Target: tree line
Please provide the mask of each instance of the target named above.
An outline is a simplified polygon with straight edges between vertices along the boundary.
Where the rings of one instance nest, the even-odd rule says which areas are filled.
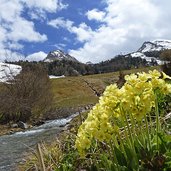
[[[112,72],[129,69],[143,67],[151,65],[156,65],[158,64],[154,61],[152,61],[150,65],[145,59],[139,58],[137,57],[133,58],[130,56],[126,57],[123,55],[118,55],[118,56],[110,60],[99,62],[101,63],[93,64],[84,64],[79,62],[67,60],[56,60],[52,62],[31,62],[25,61],[11,62],[22,66],[30,66],[38,64],[43,66],[47,71],[49,75],[54,75],[58,76],[62,75],[69,76],[88,75],[95,74]]]

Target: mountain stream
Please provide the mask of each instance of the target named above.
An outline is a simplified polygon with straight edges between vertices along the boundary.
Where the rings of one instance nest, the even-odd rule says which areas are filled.
[[[44,124],[40,126],[32,128],[32,129],[21,132],[17,132],[13,134],[0,136],[0,171],[18,171],[16,167],[17,163],[22,162],[24,155],[28,152],[33,151],[34,148],[35,150],[35,146],[37,143],[44,142],[49,142],[55,140],[58,134],[62,131],[64,126],[71,121],[74,117],[78,115],[80,113],[76,113],[64,119],[59,119],[48,121]]]

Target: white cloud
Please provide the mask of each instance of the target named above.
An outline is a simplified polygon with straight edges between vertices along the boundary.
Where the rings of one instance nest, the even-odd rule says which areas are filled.
[[[9,27],[8,39],[13,41],[16,42],[20,40],[26,41],[29,42],[43,42],[47,40],[47,36],[43,34],[42,36],[40,33],[36,32],[34,27],[34,23],[26,20],[23,18],[19,17],[17,18],[16,18],[14,23]]]
[[[86,14],[86,15],[90,21],[91,20],[103,21],[103,20],[105,16],[105,12],[104,11],[100,11],[97,9],[92,9],[94,10],[89,10]]]
[[[21,44],[16,42],[10,42],[10,41],[5,44],[5,45],[8,49],[13,50],[18,50],[23,49],[24,45]]]
[[[108,58],[114,57],[114,51],[119,50],[117,51],[121,50],[120,44],[121,45],[125,40],[124,38],[127,33],[125,30],[117,29],[113,30],[107,27],[102,27],[104,28],[99,29],[99,32],[95,32],[92,39],[89,41],[85,43],[83,47],[78,49],[79,50],[70,50],[70,55],[75,57],[80,61],[85,62],[89,61],[96,62],[107,59]],[[117,39],[116,37],[114,42],[113,40],[113,35],[117,35]]]
[[[63,50],[64,50],[64,49],[66,46],[66,44],[61,43],[52,45],[50,45],[58,49]]]
[[[20,2],[19,0],[1,0],[0,7],[0,21],[3,22],[1,21],[8,22],[14,22],[16,17],[20,16],[22,11],[23,11],[23,6]]]
[[[78,41],[83,42],[84,42],[90,39],[92,36],[93,31],[92,31],[91,27],[88,26],[84,23],[82,23],[78,26],[74,26],[74,22],[69,20],[66,20],[60,17],[61,18],[57,18],[48,22],[48,26],[49,25],[58,29],[61,27],[65,28],[66,29],[71,33],[75,34],[77,38]]]
[[[30,8],[32,9],[33,8],[40,10],[40,9],[48,12],[57,12],[55,11],[67,8],[68,5],[66,4],[64,4],[60,1],[62,0],[47,0],[49,1],[41,0],[26,0],[28,1],[22,0],[23,2],[24,3]]]
[[[24,56],[16,52],[10,51],[12,50],[4,49],[0,49],[0,61],[2,61],[2,62],[6,60],[9,61],[17,61],[25,59],[24,58]]]
[[[61,2],[63,1],[59,0],[47,0],[49,1],[41,0],[30,0],[24,1],[26,0],[21,0],[30,10],[29,12],[32,19],[45,19],[46,17],[46,12],[52,13],[56,13],[55,12],[60,10],[65,9],[69,6],[68,5]]]
[[[40,20],[43,18],[45,18],[47,13],[54,13],[59,10],[66,8],[67,8],[67,5],[63,4],[61,0],[50,0],[46,1],[42,0],[26,0],[28,1],[22,0],[1,0],[0,5],[0,44],[1,54],[0,58],[2,59],[7,58],[2,55],[2,54],[6,54],[6,52],[10,53],[10,58],[14,58],[14,60],[16,59],[16,55],[23,56],[18,54],[15,50],[18,50],[23,48],[24,47],[21,41],[30,42],[43,42],[47,40],[47,36],[44,34],[39,33],[36,29],[35,26],[34,22],[30,20],[23,16],[23,11],[24,13],[27,9],[29,15],[31,19],[36,19]]]
[[[6,42],[6,36],[7,32],[5,28],[4,30],[4,28],[0,26],[0,44],[4,43],[5,40]],[[2,46],[1,44],[0,47]]]
[[[28,55],[25,59],[25,60],[32,61],[40,61],[44,60],[47,56],[47,54],[41,51],[39,52],[38,52]]]
[[[78,27],[74,26],[70,29],[70,32],[76,34],[77,38],[78,41],[82,42],[90,40],[92,36],[93,32],[91,28],[92,27],[87,26],[85,23],[81,23]]]
[[[63,40],[66,42],[71,42],[71,40],[67,37],[63,37]]]
[[[73,24],[73,22],[69,20],[64,20],[64,18],[60,17],[58,18],[57,18],[48,22],[48,26],[49,25],[58,29],[61,27],[65,28],[69,30],[72,28]]]
[[[111,58],[118,54],[123,53],[127,53],[132,51],[136,51],[141,45],[144,41],[161,38],[171,39],[171,24],[168,19],[171,18],[171,13],[169,8],[171,4],[171,2],[167,1],[163,2],[151,0],[106,0],[107,7],[103,11],[99,11],[96,9],[87,12],[86,15],[89,20],[95,19],[100,21],[100,17],[103,24],[97,29],[92,31],[91,29],[87,30],[86,34],[91,35],[89,39],[86,40],[83,46],[75,50],[72,49],[68,52],[73,56],[74,56],[79,60],[83,62],[91,61],[93,62],[97,62]]]

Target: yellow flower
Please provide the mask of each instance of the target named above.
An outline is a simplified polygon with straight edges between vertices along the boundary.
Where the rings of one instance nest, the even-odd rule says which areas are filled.
[[[139,80],[140,78],[140,81],[145,82],[150,78],[150,75],[144,72],[140,73],[137,73],[138,75]]]
[[[151,80],[152,85],[154,90],[157,88],[161,88],[166,84],[164,80],[163,79],[159,79],[155,78]]]
[[[150,69],[149,73],[152,79],[153,78],[157,78],[158,79],[161,75],[161,73],[159,71],[155,70],[151,71]]]
[[[100,141],[101,141],[101,142],[105,140],[105,133],[101,130],[100,130],[96,132],[96,134],[95,138]]]
[[[126,79],[127,83],[132,84],[136,83],[137,77],[137,75],[136,74],[132,74],[130,75],[126,75],[125,77],[125,81]]]
[[[171,77],[167,75],[163,72],[162,71],[162,75],[163,79],[170,79],[171,81]]]
[[[112,136],[116,136],[119,132],[119,128],[115,121],[124,122],[123,116],[127,116],[129,120],[133,116],[136,121],[141,121],[147,113],[151,112],[152,108],[155,107],[155,90],[157,89],[164,95],[171,93],[171,84],[166,83],[165,80],[167,78],[171,79],[170,77],[163,73],[163,79],[159,77],[161,77],[161,73],[157,70],[153,70],[148,73],[143,72],[141,73],[133,74],[125,76],[126,82],[120,90],[115,83],[111,85],[106,87],[102,97],[100,97],[99,102],[93,108],[89,113],[87,119],[82,124],[78,130],[77,138],[75,144],[76,147],[81,155],[85,155],[85,150],[90,148],[92,140],[95,139],[99,141],[105,142],[109,142]]]

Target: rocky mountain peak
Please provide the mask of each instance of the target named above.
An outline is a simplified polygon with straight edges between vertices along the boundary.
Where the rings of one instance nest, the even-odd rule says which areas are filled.
[[[144,42],[142,46],[138,49],[138,52],[144,53],[146,52],[161,51],[167,49],[171,49],[171,40],[156,40],[152,41],[148,41]]]
[[[68,60],[78,62],[77,59],[64,52],[61,50],[56,50],[49,52],[49,53],[45,59],[44,61],[47,62],[52,62],[56,60]]]
[[[139,47],[138,51],[130,53],[131,54],[126,55],[126,57],[129,56],[134,57],[138,57],[144,59],[148,62],[150,63],[152,61],[154,62],[155,61],[160,65],[168,61],[162,61],[160,58],[160,54],[161,54],[163,50],[171,49],[171,40],[167,40],[161,39],[162,40],[158,39],[160,40],[148,41],[144,42],[140,48]]]

